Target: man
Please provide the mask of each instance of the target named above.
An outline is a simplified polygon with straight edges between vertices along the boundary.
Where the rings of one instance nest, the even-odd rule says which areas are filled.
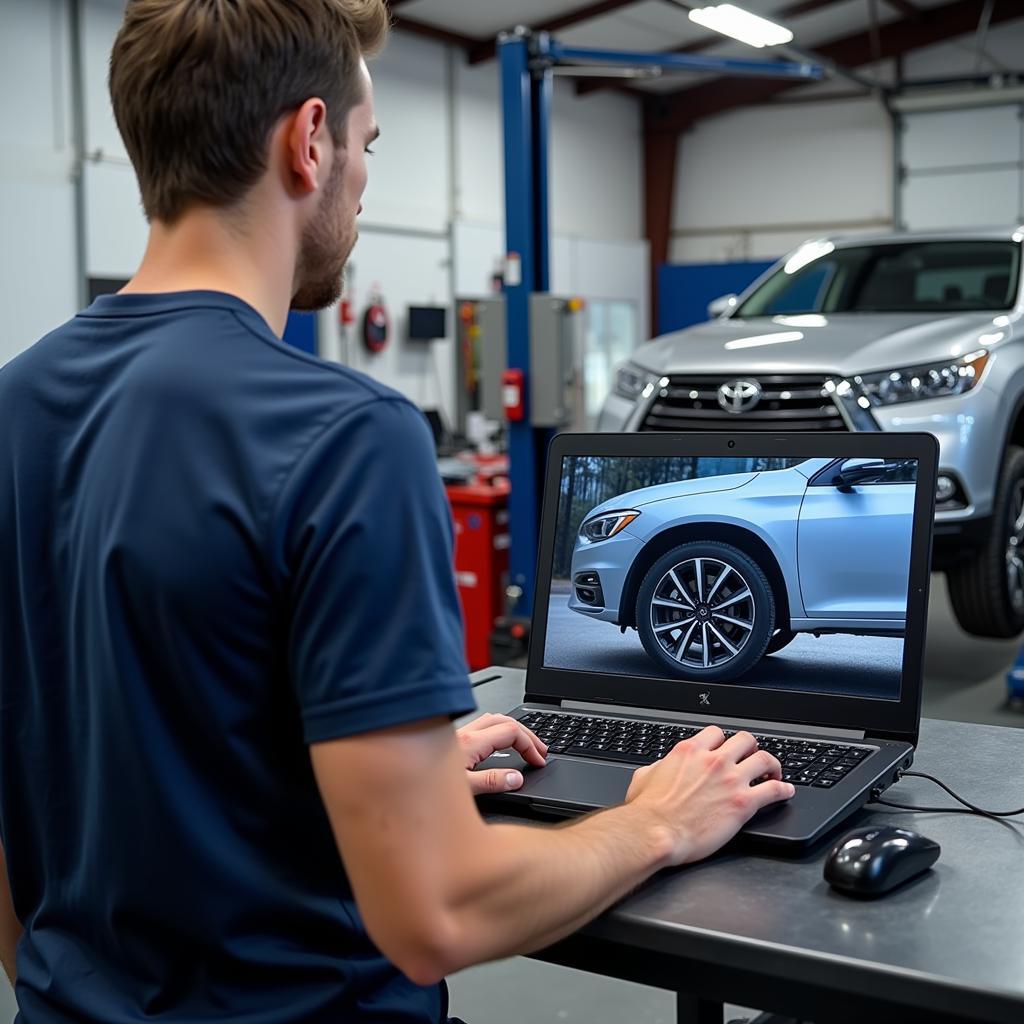
[[[26,1023],[155,1021],[290,1024],[351,1021],[436,1022],[446,1015],[445,974],[473,963],[542,947],[578,928],[661,867],[694,861],[721,846],[759,807],[791,795],[777,763],[747,735],[708,729],[635,777],[626,804],[559,829],[485,824],[474,806],[472,790],[519,786],[518,774],[467,777],[465,771],[497,748],[513,747],[540,766],[545,747],[512,719],[489,715],[456,735],[450,719],[472,709],[451,567],[451,526],[424,419],[398,394],[354,372],[302,355],[279,341],[289,308],[315,309],[335,299],[367,176],[364,152],[377,134],[366,57],[383,45],[388,13],[379,0],[131,0],[111,57],[110,85],[115,115],[138,176],[152,235],[139,271],[121,294],[102,298],[0,371],[0,844],[0,948]]]

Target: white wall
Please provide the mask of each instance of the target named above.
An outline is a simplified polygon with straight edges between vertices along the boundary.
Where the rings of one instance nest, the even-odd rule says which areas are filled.
[[[1019,103],[979,108],[907,113],[902,117],[902,222],[912,230],[944,229],[977,226],[1000,226],[1020,223],[1024,216],[1024,105]],[[949,139],[957,139],[957,147],[950,147]]]
[[[756,107],[738,110],[703,121],[681,138],[678,155],[670,260],[674,262],[704,262],[775,258],[810,236],[886,229],[892,218],[892,144],[888,116],[877,101],[857,99]]]
[[[638,107],[632,99],[613,92],[600,92],[578,98],[571,83],[556,79],[551,118],[550,217],[553,234],[611,240],[639,240],[642,236],[642,128]],[[494,63],[470,66],[460,62],[455,69],[456,103],[455,118],[456,147],[455,216],[459,221],[499,225],[504,222],[503,153],[499,87]]]
[[[118,278],[129,277],[142,255],[148,232],[134,175],[113,116],[107,86],[107,64],[111,48],[121,20],[123,5],[119,0],[86,0],[83,9],[83,74],[85,85],[86,161],[84,170],[86,243],[86,272],[88,276]]]
[[[345,344],[333,309],[320,318],[323,353],[337,359],[350,352],[353,363],[422,403],[454,411],[452,339],[435,343],[433,353],[405,342],[404,308],[409,304],[450,304],[453,296],[487,293],[495,261],[504,251],[503,154],[497,64],[470,66],[448,46],[395,32],[384,54],[372,66],[381,137],[374,149],[354,265],[354,301],[359,312],[367,305],[371,289],[382,291],[395,327],[391,346],[377,357]],[[69,79],[67,38],[58,33],[64,0],[4,0],[4,32],[0,41],[0,183],[0,210],[6,228],[0,246],[0,267],[18,283],[9,295],[8,334],[0,342],[0,363],[72,313],[76,304],[70,150],[65,139],[57,151],[52,141],[57,124],[67,124],[67,113],[54,111],[53,83]],[[610,93],[577,99],[568,83],[557,83],[552,113],[551,200],[553,290],[636,302],[643,324],[647,323],[646,244],[642,241],[640,110],[630,99]],[[129,277],[142,255],[147,233],[134,178],[111,112],[106,82],[108,55],[121,18],[122,0],[86,0],[84,11],[86,273],[100,277]],[[30,118],[22,110],[27,95],[34,104]]]
[[[865,99],[770,104],[733,111],[701,122],[680,140],[670,256],[673,262],[704,262],[775,258],[811,236],[832,233],[856,234],[890,229],[894,217],[895,165],[892,122],[879,102]],[[908,116],[902,157],[910,172],[902,196],[905,220],[911,228],[936,228],[1013,222],[1024,209],[1024,138],[1016,109]],[[1024,18],[991,27],[985,45],[986,55],[979,58],[974,33],[906,54],[902,76],[909,80],[1019,70],[1024,44]],[[850,90],[850,84],[835,80],[792,91],[795,98]],[[886,82],[893,78],[891,60],[864,70]]]
[[[0,340],[0,365],[36,340],[43,333],[72,315],[77,305],[75,266],[70,107],[66,55],[68,29],[63,0],[12,3],[5,0],[0,35],[0,266],[4,314]]]
[[[407,325],[404,311],[408,305],[449,305],[451,296],[449,242],[447,234],[437,237],[408,235],[363,228],[349,268],[359,316],[378,290],[383,297],[391,319],[391,342],[382,352],[374,354],[365,349],[354,330],[346,342],[333,309],[320,317],[321,354],[349,364],[398,389],[423,408],[442,408],[450,413],[454,411],[453,312],[449,312],[449,337],[430,344],[406,341]]]
[[[1018,100],[1004,105],[904,114],[901,159],[905,172],[902,183],[902,219],[910,229],[938,229],[979,225],[1010,225],[1024,218],[1024,105]],[[909,77],[938,79],[1020,69],[1020,55],[1024,48],[1024,18],[997,25],[988,31],[983,54],[978,53],[974,34],[907,55],[905,72]]]
[[[550,260],[550,288],[553,293],[597,299],[625,299],[636,304],[640,336],[647,337],[649,329],[648,248],[642,228],[642,128],[638,110],[631,99],[606,91],[578,99],[570,82],[556,81],[552,106],[549,180]],[[454,113],[456,161],[453,199],[455,222],[453,236],[455,293],[460,297],[482,297],[491,293],[490,277],[505,251],[502,123],[494,112],[501,107],[497,76],[493,65],[469,65],[459,62],[454,69],[457,100]]]

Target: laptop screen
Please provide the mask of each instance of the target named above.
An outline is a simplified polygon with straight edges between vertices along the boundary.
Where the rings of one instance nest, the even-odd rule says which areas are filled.
[[[543,653],[544,668],[673,682],[723,683],[748,689],[787,691],[900,701],[918,463],[915,458],[851,457],[819,458],[589,455],[562,457]]]

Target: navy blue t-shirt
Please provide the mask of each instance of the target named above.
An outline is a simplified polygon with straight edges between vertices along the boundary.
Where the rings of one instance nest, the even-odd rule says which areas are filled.
[[[444,987],[418,988],[388,963],[366,936],[312,774],[307,744],[472,709],[453,572],[451,522],[424,417],[400,395],[359,374],[305,355],[281,343],[251,306],[223,293],[106,296],[0,370],[0,834],[25,935],[19,947],[17,995],[24,1024],[154,1022],[289,1024],[437,1022],[444,1012]]]

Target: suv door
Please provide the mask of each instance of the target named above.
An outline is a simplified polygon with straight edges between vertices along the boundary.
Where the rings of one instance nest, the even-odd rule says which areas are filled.
[[[842,459],[823,469],[810,481],[801,506],[798,533],[798,563],[801,595],[807,617],[906,619],[917,460]]]

